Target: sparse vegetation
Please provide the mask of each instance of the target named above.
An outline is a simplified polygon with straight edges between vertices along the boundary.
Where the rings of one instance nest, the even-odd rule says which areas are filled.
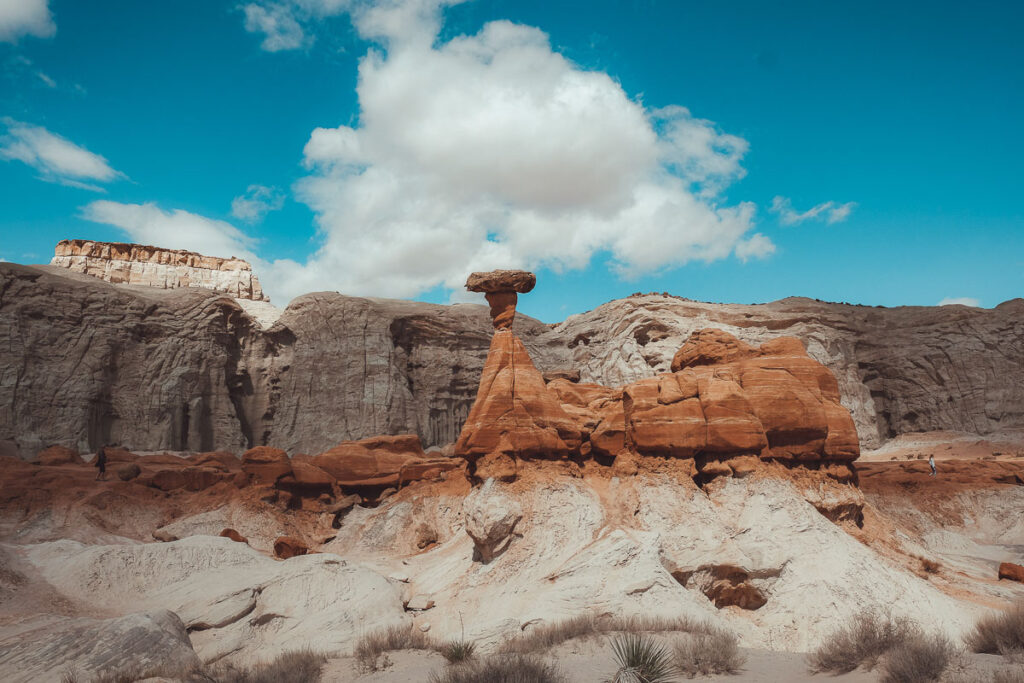
[[[745,658],[740,653],[736,636],[730,632],[717,629],[708,633],[700,633],[688,634],[678,639],[674,645],[675,664],[680,672],[690,678],[700,675],[704,676],[714,674],[737,673],[745,663]]]
[[[566,679],[555,665],[533,657],[514,654],[499,655],[449,668],[442,674],[431,674],[431,683],[565,683]]]
[[[666,683],[672,679],[673,670],[672,659],[666,647],[649,636],[632,633],[627,633],[617,637],[613,642],[612,647],[616,663],[620,666],[609,683]]]
[[[402,625],[390,627],[372,632],[364,636],[357,642],[354,652],[359,667],[365,671],[376,671],[387,666],[386,659],[386,652],[408,649],[426,650],[437,649],[432,637],[411,625],[406,626]]]
[[[77,668],[72,665],[64,670],[61,675],[61,683],[81,683],[81,678]]]
[[[862,612],[854,617],[847,625],[841,627],[826,638],[816,651],[808,657],[809,668],[815,672],[847,673],[863,666],[869,670],[874,668],[882,656],[913,638],[920,637],[921,630],[907,619],[869,612]]]
[[[500,651],[524,654],[540,652],[574,639],[587,638],[615,633],[687,632],[692,633],[709,633],[713,628],[705,622],[688,618],[634,617],[620,618],[585,615],[535,627],[525,634],[504,642]]]
[[[214,681],[218,683],[312,683],[320,680],[321,670],[327,659],[327,655],[307,649],[286,652],[271,661],[259,664],[247,669],[228,666],[216,668],[203,676],[186,680],[199,681]]]
[[[992,654],[1006,654],[1015,652],[1024,651],[1024,602],[1020,602],[1010,610],[1002,613],[985,616],[978,620],[973,630],[966,639],[968,647],[974,652]]]
[[[906,639],[899,645],[888,652],[884,659],[882,680],[886,683],[926,683],[939,680],[956,652],[947,637],[939,634],[924,635],[917,634]]]
[[[461,663],[473,657],[475,649],[475,643],[463,640],[445,642],[438,647],[438,651],[449,663]]]
[[[1024,683],[1024,666],[1012,669],[1005,669],[997,671],[993,676],[992,683]]]
[[[941,565],[939,562],[920,556],[916,559],[919,559],[921,570],[927,574],[938,574],[941,569]]]

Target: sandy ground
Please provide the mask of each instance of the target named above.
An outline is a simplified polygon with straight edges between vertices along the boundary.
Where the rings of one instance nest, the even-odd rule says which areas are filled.
[[[857,462],[927,459],[929,455],[934,455],[936,461],[947,460],[986,460],[1017,459],[1024,458],[1024,430],[1008,430],[981,437],[975,434],[947,431],[912,433],[901,435],[889,441],[877,450],[863,450]]]
[[[863,683],[881,681],[881,672],[860,670],[840,675],[810,673],[807,668],[804,654],[740,648],[746,660],[742,670],[732,675],[724,674],[697,678],[697,680],[715,680],[739,683],[803,683],[808,682]],[[438,653],[407,650],[388,654],[391,665],[374,673],[360,673],[351,658],[331,659],[323,670],[322,683],[429,683],[433,674],[442,675],[447,665]],[[545,658],[558,664],[568,683],[595,683],[610,679],[616,668],[608,638],[569,642],[548,652]],[[994,672],[1008,667],[1009,663],[1001,657],[986,655],[960,655],[955,664],[947,668],[947,674],[955,681],[989,681]],[[667,643],[672,636],[664,636]]]

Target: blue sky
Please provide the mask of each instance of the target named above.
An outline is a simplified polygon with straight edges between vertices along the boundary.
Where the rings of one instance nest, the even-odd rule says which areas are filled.
[[[550,322],[636,291],[662,291],[707,301],[764,302],[792,295],[876,305],[929,304],[965,297],[987,307],[1024,294],[1024,211],[1019,207],[1024,137],[1020,124],[1024,92],[1024,9],[1020,3],[873,3],[475,0],[450,6],[435,0],[201,0],[160,3],[25,0],[0,6],[0,259],[45,263],[61,238],[128,240],[250,258],[276,303],[315,289],[446,302],[462,298],[457,286],[469,269],[509,266],[537,269],[539,287],[521,299],[520,310]]]

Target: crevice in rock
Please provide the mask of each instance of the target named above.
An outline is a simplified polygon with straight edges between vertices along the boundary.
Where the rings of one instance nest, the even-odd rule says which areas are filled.
[[[704,565],[692,570],[677,570],[670,573],[679,584],[690,590],[699,590],[719,609],[730,606],[734,606],[749,610],[756,610],[767,604],[769,589],[781,572],[783,568],[773,568],[749,571],[733,565]]]

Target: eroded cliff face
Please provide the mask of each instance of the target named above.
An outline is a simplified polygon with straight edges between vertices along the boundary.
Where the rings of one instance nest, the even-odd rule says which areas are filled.
[[[63,240],[56,245],[54,257],[49,264],[111,282],[167,289],[187,287],[210,289],[239,298],[257,301],[269,301],[249,263],[237,258],[217,258],[182,250],[172,250],[138,244],[97,242],[85,240]]]
[[[0,451],[31,457],[51,443],[90,450],[112,440],[139,450],[204,450],[269,445],[313,455],[344,441],[382,434],[417,433],[427,448],[455,442],[473,404],[493,331],[485,306],[446,306],[315,293],[296,298],[276,322],[264,328],[231,297],[199,288],[162,289],[112,284],[53,266],[30,267],[4,263],[0,265]],[[654,294],[614,301],[551,328],[519,314],[514,325],[539,371],[577,369],[584,381],[618,387],[670,371],[673,356],[694,330],[718,327],[753,345],[781,336],[799,337],[810,355],[834,372],[843,404],[853,415],[862,446],[872,447],[893,436],[912,431],[947,429],[983,433],[1024,425],[1024,300],[1013,300],[991,310],[958,307],[881,309],[793,299],[757,306],[706,304]]]
[[[31,267],[0,263],[0,451],[28,458],[52,443],[89,451],[113,441],[140,450],[238,450],[257,445],[274,445],[294,453],[319,453],[343,441],[381,434],[418,433],[427,447],[454,442],[472,405],[490,340],[491,326],[485,307],[472,305],[444,306],[316,293],[297,298],[276,323],[264,329],[231,297],[199,288],[162,289],[117,285],[50,266]],[[516,324],[538,366],[546,370],[569,367],[569,349],[543,324],[522,316]]]

